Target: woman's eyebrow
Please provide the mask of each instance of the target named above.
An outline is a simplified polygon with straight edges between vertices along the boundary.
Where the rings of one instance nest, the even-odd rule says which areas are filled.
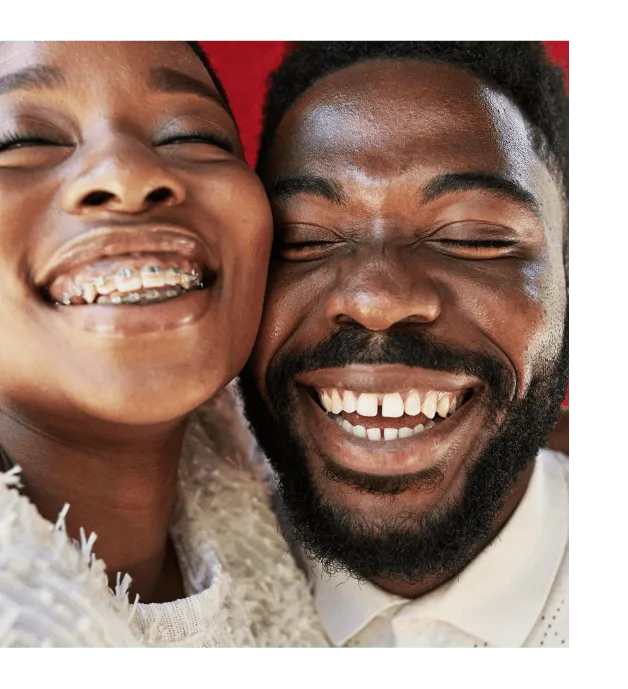
[[[58,68],[45,65],[34,65],[15,72],[0,76],[0,95],[6,94],[18,90],[32,90],[51,89],[61,87],[66,85],[66,81],[62,72]]]
[[[179,93],[196,95],[211,101],[217,104],[231,115],[226,105],[217,91],[213,89],[211,85],[179,71],[164,67],[159,67],[150,69],[150,85],[154,90],[166,93]]]

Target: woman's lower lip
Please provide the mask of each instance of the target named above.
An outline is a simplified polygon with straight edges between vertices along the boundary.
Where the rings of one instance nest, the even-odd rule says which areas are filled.
[[[126,338],[151,333],[165,332],[193,324],[202,318],[216,297],[215,288],[199,290],[183,294],[175,298],[149,305],[104,305],[96,304],[81,306],[45,306],[53,310],[54,316],[66,327],[107,338]]]
[[[348,469],[359,472],[382,476],[394,476],[418,472],[438,465],[446,456],[451,434],[456,433],[473,412],[477,401],[472,398],[451,416],[423,433],[406,438],[384,441],[376,441],[352,435],[342,428],[310,397],[306,395],[305,404],[309,405],[305,414],[313,442],[336,463]]]

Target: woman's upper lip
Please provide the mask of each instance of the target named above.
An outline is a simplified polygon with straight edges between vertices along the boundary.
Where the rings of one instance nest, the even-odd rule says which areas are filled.
[[[217,257],[212,254],[208,246],[195,232],[179,226],[151,223],[131,225],[101,226],[74,237],[56,250],[34,274],[34,283],[39,286],[44,286],[60,275],[78,266],[93,263],[104,258],[139,253],[155,254],[160,253],[175,253],[198,263],[205,269],[217,271]]]

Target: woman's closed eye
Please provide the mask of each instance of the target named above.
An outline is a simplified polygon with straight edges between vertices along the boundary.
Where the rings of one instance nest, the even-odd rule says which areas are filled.
[[[186,132],[178,132],[170,134],[157,142],[155,146],[162,147],[172,147],[180,145],[201,145],[211,147],[216,147],[232,154],[236,154],[236,147],[233,141],[226,136],[212,132],[188,131]]]
[[[11,150],[30,147],[43,146],[54,146],[61,147],[71,145],[66,143],[35,135],[14,134],[10,134],[0,138],[0,153]]]
[[[41,135],[33,133],[16,133],[0,134],[0,168],[30,168],[55,164],[65,159],[74,148],[74,143],[52,135]]]

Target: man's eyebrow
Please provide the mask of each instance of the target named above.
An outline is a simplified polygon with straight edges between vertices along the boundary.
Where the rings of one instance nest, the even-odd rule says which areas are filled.
[[[15,72],[0,76],[0,95],[6,94],[19,89],[33,90],[44,89],[50,89],[62,86],[66,84],[63,74],[58,68],[44,65],[35,65]]]
[[[152,88],[157,91],[167,93],[173,93],[192,94],[211,101],[221,106],[225,111],[230,112],[223,100],[216,90],[213,89],[211,85],[188,75],[182,72],[165,67],[159,67],[150,69],[150,83]]]
[[[422,192],[422,197],[425,202],[433,201],[447,193],[454,192],[459,192],[476,189],[489,191],[506,196],[527,208],[537,215],[540,215],[539,203],[535,196],[517,182],[513,180],[498,174],[483,172],[465,172],[461,173],[447,173],[432,179]]]
[[[339,183],[333,180],[313,175],[290,175],[280,177],[272,182],[267,189],[267,193],[271,199],[288,199],[300,194],[306,194],[317,196],[336,204],[341,205],[346,202],[346,198]]]

